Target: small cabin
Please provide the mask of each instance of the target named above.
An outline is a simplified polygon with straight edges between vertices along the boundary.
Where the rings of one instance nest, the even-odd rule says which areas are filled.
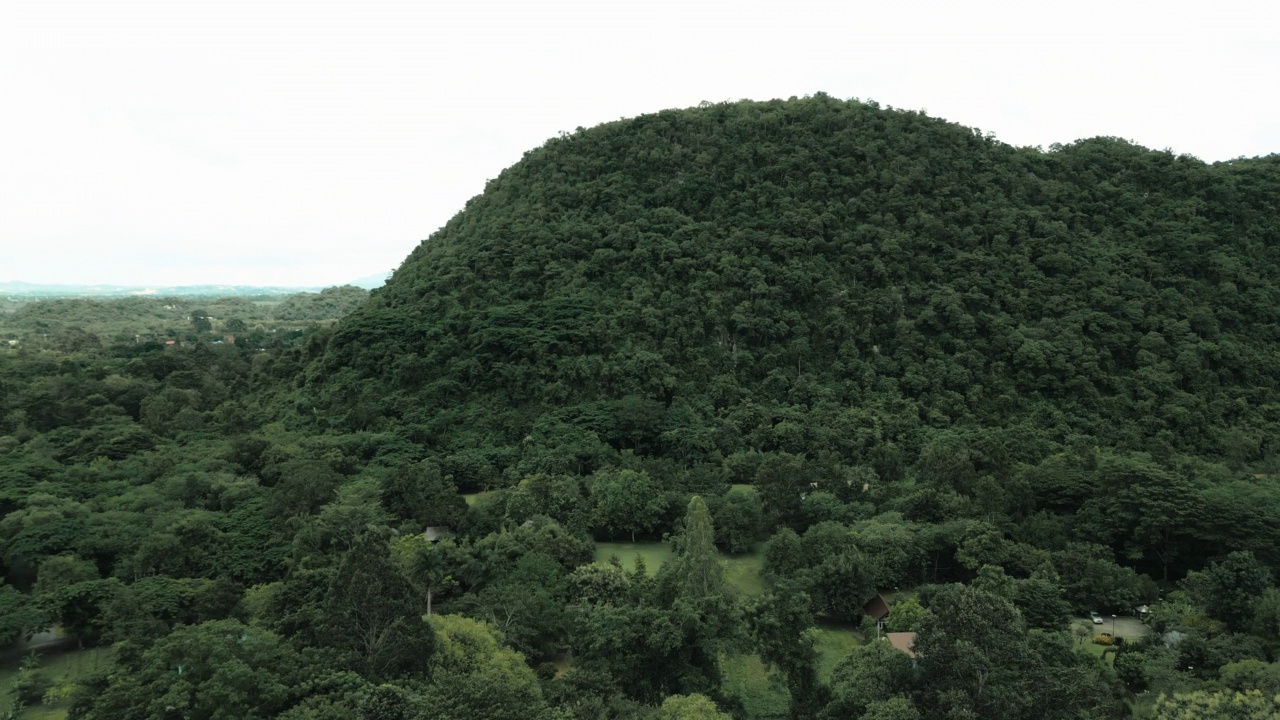
[[[879,629],[883,631],[885,621],[891,610],[891,605],[879,592],[876,595],[865,603],[863,608],[864,614],[875,620]]]

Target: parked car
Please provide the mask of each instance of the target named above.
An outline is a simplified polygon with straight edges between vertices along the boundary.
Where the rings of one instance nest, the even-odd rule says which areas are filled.
[[[1091,611],[1089,614],[1093,624],[1100,625],[1104,622],[1102,617],[1099,613],[1095,611]]]

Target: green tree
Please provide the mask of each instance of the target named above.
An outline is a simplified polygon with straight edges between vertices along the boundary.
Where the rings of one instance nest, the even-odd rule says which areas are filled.
[[[770,593],[759,599],[746,610],[745,617],[755,646],[761,658],[784,674],[791,700],[791,716],[795,718],[810,718],[827,703],[828,691],[818,679],[815,641],[812,633],[813,615],[810,598],[797,583],[785,579],[777,582]]]
[[[1274,658],[1280,647],[1280,589],[1272,588],[1265,591],[1253,602],[1254,612],[1251,627],[1252,633],[1262,638]]]
[[[1008,719],[1030,717],[1059,718],[1099,717],[1116,710],[1116,695],[1111,683],[1088,658],[1071,650],[1072,643],[1065,633],[1050,634],[1035,630],[1028,632],[1020,612],[1008,599],[978,589],[950,584],[937,591],[930,600],[929,611],[913,647],[918,657],[923,679],[922,706],[942,716]],[[1002,618],[1002,632],[992,632],[991,618]]]
[[[297,701],[305,692],[310,669],[299,654],[273,634],[229,619],[180,628],[144,651],[117,653],[117,672],[110,673],[89,711],[80,716],[87,720],[143,720],[147,718],[182,717],[211,720],[215,718],[267,718],[276,716]]]
[[[328,590],[324,608],[328,644],[352,652],[359,660],[359,667],[367,677],[377,680],[413,674],[425,675],[435,649],[435,636],[420,616],[417,595],[391,558],[387,542],[377,534],[369,533],[359,538],[342,560]]]
[[[43,629],[47,622],[46,617],[29,597],[6,584],[0,584],[0,646],[8,646],[23,638]]]
[[[690,695],[671,695],[664,700],[657,713],[656,720],[731,720],[731,716],[720,711],[714,701],[703,695],[694,694]]]
[[[1220,681],[1225,687],[1239,692],[1261,691],[1267,697],[1280,695],[1280,663],[1274,662],[1269,663],[1258,659],[1248,659],[1223,665],[1219,671]]]
[[[896,601],[892,606],[886,621],[885,629],[889,632],[917,632],[924,620],[926,611],[915,596],[909,596]]]
[[[86,643],[96,643],[108,628],[108,610],[117,599],[122,584],[113,578],[102,580],[86,580],[52,590],[38,596],[38,601],[49,619],[56,623],[68,636],[75,638],[82,648]]]
[[[711,507],[717,534],[717,544],[731,553],[745,553],[753,547],[763,526],[763,506],[757,493],[750,489],[734,488],[728,493],[715,501]]]
[[[303,456],[286,461],[278,466],[269,468],[264,475],[264,481],[271,480],[272,505],[278,514],[286,516],[308,515],[316,512],[320,507],[334,499],[343,478],[322,459],[310,456]]]
[[[1062,630],[1068,626],[1068,615],[1070,607],[1063,597],[1061,589],[1053,582],[1041,577],[1033,577],[1028,579],[1018,580],[1015,584],[1012,600],[1027,622],[1029,627],[1047,630]]]
[[[763,572],[769,577],[795,577],[806,567],[806,561],[800,537],[792,529],[784,527],[772,536],[765,544],[763,551]]]
[[[714,543],[715,537],[714,527],[706,503],[696,494],[689,502],[681,532],[671,540],[675,557],[662,568],[662,577],[669,577],[676,596],[694,601],[700,601],[721,597],[725,593],[724,568]]]
[[[618,533],[627,533],[634,543],[636,533],[652,531],[665,508],[662,496],[651,481],[647,473],[624,469],[611,468],[599,471],[591,477],[590,494],[594,505],[593,524],[613,537]]]
[[[853,717],[863,717],[873,705],[913,691],[915,683],[911,659],[882,639],[855,648],[835,666],[830,682],[831,700],[818,716],[824,720]]]
[[[1262,594],[1275,583],[1270,570],[1260,563],[1251,552],[1237,551],[1228,554],[1222,561],[1212,563],[1203,571],[1189,573],[1182,583],[1196,603],[1205,609],[1211,616],[1221,620],[1234,629],[1240,628],[1253,618],[1255,605]]]
[[[546,707],[537,678],[520,654],[502,646],[500,635],[480,621],[455,615],[436,614],[429,618],[430,626],[439,638],[439,645],[430,682],[425,691],[421,717],[425,720],[450,720],[463,717],[490,718],[494,720],[520,720],[539,717]]]
[[[919,720],[921,714],[907,697],[898,696],[869,703],[865,712],[859,720]]]
[[[458,493],[455,485],[447,481],[436,464],[427,462],[412,466],[398,467],[380,476],[381,502],[386,509],[400,519],[415,520],[421,527],[438,526],[456,526],[467,510],[465,501]]]
[[[812,489],[809,485],[812,481],[803,457],[783,453],[767,455],[757,468],[753,482],[768,513],[785,524],[796,525],[802,519],[801,508],[803,495]]]
[[[417,587],[424,598],[426,615],[432,615],[433,601],[436,593],[456,587],[465,571],[469,558],[464,548],[459,547],[452,538],[443,538],[432,541],[421,535],[416,534],[402,537],[394,544],[393,551],[407,578]]]

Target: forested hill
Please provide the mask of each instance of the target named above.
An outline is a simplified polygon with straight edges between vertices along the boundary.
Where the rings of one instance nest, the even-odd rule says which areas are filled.
[[[820,96],[811,99],[714,105],[637,117],[562,136],[529,153],[409,256],[385,288],[343,322],[308,378],[338,429],[410,427],[435,450],[454,457],[458,479],[490,479],[529,454],[530,437],[557,427],[561,444],[600,442],[689,465],[747,450],[803,453],[836,466],[871,468],[885,480],[903,477],[931,439],[953,448],[978,476],[1005,472],[1016,461],[1034,462],[1065,446],[1189,452],[1244,465],[1275,454],[1280,370],[1280,156],[1213,164],[1104,137],[1041,150],[1009,147],[976,130],[917,114]]]

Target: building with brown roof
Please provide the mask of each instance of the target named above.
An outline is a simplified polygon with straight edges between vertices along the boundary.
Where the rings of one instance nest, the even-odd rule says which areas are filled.
[[[891,609],[891,605],[881,594],[877,593],[876,595],[865,603],[863,610],[866,615],[877,621],[878,625],[882,626]]]
[[[916,636],[916,632],[893,632],[885,634],[885,639],[896,649],[904,653],[914,660],[917,656],[913,649]]]

